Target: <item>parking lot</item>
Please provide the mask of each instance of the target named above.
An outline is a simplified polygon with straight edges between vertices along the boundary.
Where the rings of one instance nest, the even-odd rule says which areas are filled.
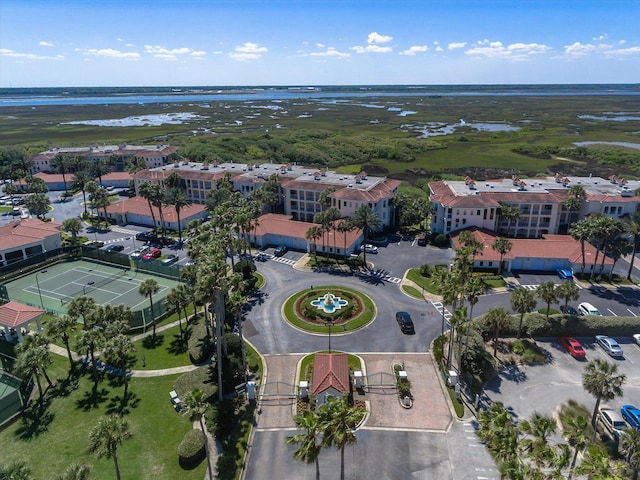
[[[637,373],[640,362],[640,349],[629,336],[616,338],[625,353],[623,358],[610,357],[600,346],[595,343],[595,338],[578,338],[586,352],[586,360],[577,360],[570,356],[560,344],[557,338],[536,339],[538,344],[548,352],[551,361],[543,365],[521,366],[510,366],[500,373],[497,378],[487,384],[485,391],[493,401],[501,401],[512,407],[517,417],[528,418],[536,412],[550,416],[560,404],[572,398],[592,410],[595,404],[595,398],[582,389],[582,374],[588,361],[599,359],[613,363],[618,366],[618,372],[626,375],[627,380],[623,388],[624,396],[605,403],[617,411],[624,404],[640,405],[640,378]]]

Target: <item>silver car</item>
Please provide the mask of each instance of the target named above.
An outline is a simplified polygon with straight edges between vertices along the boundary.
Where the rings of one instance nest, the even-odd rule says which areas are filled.
[[[615,339],[604,335],[596,335],[595,337],[596,341],[610,356],[615,357],[623,357],[623,351]]]

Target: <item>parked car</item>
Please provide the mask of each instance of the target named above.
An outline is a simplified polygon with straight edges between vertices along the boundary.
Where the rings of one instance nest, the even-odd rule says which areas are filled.
[[[634,342],[638,345],[640,346],[640,334],[634,334],[633,337]]]
[[[420,246],[427,246],[427,237],[424,235],[422,235],[418,237],[417,241],[417,245]]]
[[[288,250],[287,246],[281,245],[277,247],[276,247],[274,251],[274,256],[279,257],[283,256]]]
[[[140,232],[136,234],[135,239],[141,241],[148,241],[156,238],[156,236],[151,232]]]
[[[369,254],[377,254],[379,249],[375,246],[370,244],[364,244],[359,247],[359,251],[361,252],[365,252]]]
[[[604,335],[596,335],[595,337],[596,341],[610,356],[615,357],[623,357],[623,351],[615,339]]]
[[[622,416],[616,411],[608,407],[604,406],[599,408],[599,419],[603,425],[608,434],[611,435],[614,440],[618,441],[627,425]]]
[[[588,315],[601,316],[601,314],[599,310],[591,304],[587,302],[583,302],[578,305],[578,312],[582,315]]]
[[[153,248],[145,254],[142,258],[147,261],[155,259],[160,257],[162,254],[161,250],[157,248]]]
[[[124,250],[124,246],[121,244],[111,244],[106,247],[105,251],[110,253],[115,252],[119,252],[123,250]]]
[[[570,355],[575,358],[586,358],[586,352],[582,346],[579,341],[574,338],[570,337],[561,337],[560,340],[561,345],[565,348]]]
[[[566,306],[566,307],[563,305],[560,306],[560,311],[565,314],[569,315],[573,315],[575,316],[579,315],[579,312],[573,307],[569,305]]]
[[[89,241],[83,244],[86,246],[96,248],[101,248],[106,244],[102,241]]]
[[[135,259],[133,260],[139,259],[149,252],[149,247],[140,247],[136,249],[131,253],[130,258]]]
[[[626,404],[621,407],[621,414],[624,419],[628,424],[636,429],[640,429],[640,410],[635,406],[630,404]]]
[[[409,313],[402,311],[396,312],[396,320],[401,329],[402,333],[413,333],[415,332],[414,328],[414,324]]]
[[[11,213],[14,216],[21,215],[21,208],[16,206],[17,207],[13,207]]]
[[[178,261],[179,257],[177,255],[171,254],[169,255],[160,262],[165,265],[169,265],[174,263]]]
[[[561,279],[566,280],[573,281],[573,275],[571,270],[565,269],[558,269],[557,272],[558,275]]]

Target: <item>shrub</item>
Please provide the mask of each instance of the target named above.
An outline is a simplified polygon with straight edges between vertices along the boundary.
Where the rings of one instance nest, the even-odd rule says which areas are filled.
[[[440,335],[433,342],[433,351],[434,359],[435,363],[439,365],[444,357],[443,350],[443,343],[446,338],[444,335]]]
[[[511,344],[511,348],[512,352],[518,355],[520,355],[525,352],[525,347],[523,341],[521,340],[516,340]]]
[[[198,316],[193,323],[190,324],[188,338],[188,348],[191,361],[195,364],[199,364],[204,362],[209,359],[213,352],[214,346],[209,334],[204,316]]]
[[[232,431],[234,423],[235,415],[233,403],[233,399],[224,399],[222,402],[216,403],[206,411],[205,418],[207,428],[218,440],[222,440]]]
[[[198,429],[192,429],[186,433],[178,447],[179,464],[184,468],[192,468],[205,458],[205,440],[203,432]]]
[[[433,238],[432,243],[433,245],[440,248],[447,247],[449,244],[446,235],[442,234],[438,234]]]
[[[215,364],[207,365],[185,373],[176,379],[174,383],[174,389],[180,398],[184,398],[188,393],[197,389],[202,390],[207,401],[211,401],[218,394],[217,379],[217,373]]]
[[[420,266],[420,275],[423,277],[427,278],[431,276],[432,269],[430,265],[427,263],[426,263]]]

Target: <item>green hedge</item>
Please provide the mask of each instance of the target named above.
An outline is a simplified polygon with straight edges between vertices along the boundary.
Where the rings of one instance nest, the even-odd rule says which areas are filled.
[[[198,429],[192,429],[186,433],[178,447],[179,464],[184,468],[192,468],[196,466],[205,458],[205,440],[203,432]]]
[[[208,332],[206,322],[204,316],[200,315],[189,325],[188,340],[188,349],[191,361],[195,364],[199,364],[208,360],[211,356],[214,349],[214,345]]]
[[[210,401],[214,400],[218,392],[217,379],[217,371],[214,363],[206,366],[200,367],[184,374],[177,378],[174,384],[174,389],[180,398],[184,398],[188,393],[198,389],[203,391],[206,400]]]

